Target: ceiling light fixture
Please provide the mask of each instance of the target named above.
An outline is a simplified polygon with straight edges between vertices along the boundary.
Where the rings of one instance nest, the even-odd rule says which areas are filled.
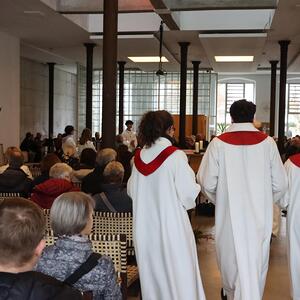
[[[149,35],[145,34],[141,34],[123,35],[119,34],[118,37],[118,39],[150,39],[154,38],[154,35],[152,34]],[[103,35],[90,35],[90,37],[88,37],[92,40],[101,40],[103,39]]]
[[[254,56],[215,56],[215,61],[218,62],[253,62],[254,58]]]
[[[131,56],[127,58],[129,58],[132,61],[138,63],[155,62],[160,62],[160,57],[158,56],[134,56],[136,57]],[[161,59],[162,62],[169,62],[167,58],[164,56],[162,56]]]
[[[198,35],[200,39],[201,38],[242,38],[259,37],[267,37],[267,33],[202,33]]]

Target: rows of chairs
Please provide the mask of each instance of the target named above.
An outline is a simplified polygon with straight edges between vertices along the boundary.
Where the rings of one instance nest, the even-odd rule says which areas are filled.
[[[94,252],[109,256],[113,261],[120,285],[122,291],[123,299],[127,299],[127,288],[139,279],[138,271],[136,264],[127,264],[127,258],[134,256],[133,240],[132,235],[132,213],[115,213],[95,212],[92,233],[89,237],[92,243]],[[54,236],[50,223],[50,209],[44,209],[44,214],[46,218],[46,232],[45,237],[46,241],[46,245],[52,245],[58,237]]]

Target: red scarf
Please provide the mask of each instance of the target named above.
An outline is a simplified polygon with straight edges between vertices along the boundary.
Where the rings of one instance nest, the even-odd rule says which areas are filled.
[[[135,154],[134,161],[137,170],[145,176],[147,176],[155,172],[171,154],[177,150],[178,150],[178,148],[173,146],[169,146],[163,150],[154,160],[148,163],[147,164],[142,161],[140,153],[141,153],[141,149],[137,149]]]
[[[258,131],[237,131],[235,132],[228,132],[224,133],[217,137],[218,138],[224,142],[233,145],[255,145],[260,143],[265,140],[268,136],[262,132]]]
[[[289,159],[292,163],[298,167],[300,167],[300,154],[294,154],[296,155],[291,155],[293,156],[289,157]]]

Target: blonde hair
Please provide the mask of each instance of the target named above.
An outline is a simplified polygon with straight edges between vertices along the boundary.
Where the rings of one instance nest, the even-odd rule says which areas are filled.
[[[65,163],[56,163],[51,167],[49,171],[49,175],[51,178],[64,179],[69,179],[69,181],[72,174],[73,170],[70,166]]]
[[[119,162],[115,161],[111,161],[113,162],[108,163],[103,172],[104,181],[108,183],[122,183],[124,176],[124,169],[123,165]]]

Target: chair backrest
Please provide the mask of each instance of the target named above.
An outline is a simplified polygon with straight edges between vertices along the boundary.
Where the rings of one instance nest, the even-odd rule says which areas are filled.
[[[73,186],[77,187],[81,189],[81,182],[72,182]]]
[[[92,232],[96,234],[125,234],[127,239],[128,255],[134,255],[133,241],[132,224],[132,213],[121,213],[99,212],[94,212],[93,228]]]
[[[50,209],[43,209],[43,211],[46,221],[46,234],[47,232],[47,231],[51,230],[50,219]]]
[[[112,260],[118,277],[118,280],[121,284],[121,289],[124,296],[127,292],[127,252],[126,248],[127,244],[126,239],[126,235],[122,234],[116,235],[108,234],[104,235],[98,234],[91,234],[89,237],[92,243],[92,247],[94,252],[99,253],[103,255],[109,256]],[[47,230],[45,237],[46,246],[53,245],[57,239],[54,235],[52,230]]]
[[[0,192],[0,198],[6,198],[17,197],[21,197],[21,194],[16,192]]]
[[[29,169],[32,174],[33,178],[35,178],[39,176],[40,174],[41,176],[41,168],[40,163],[26,163],[26,167],[27,165]]]

